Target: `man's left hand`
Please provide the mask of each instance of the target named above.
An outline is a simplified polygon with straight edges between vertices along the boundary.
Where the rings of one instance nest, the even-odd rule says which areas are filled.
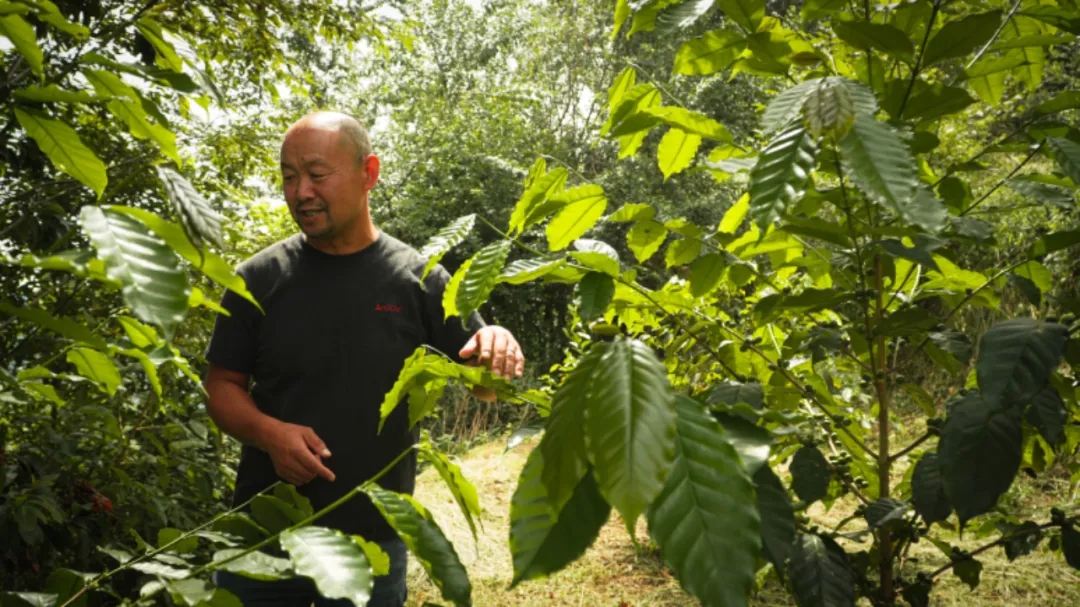
[[[460,351],[458,355],[465,359],[475,359],[477,364],[487,367],[495,374],[509,380],[522,377],[525,359],[519,344],[509,330],[499,326],[486,326],[479,330]]]

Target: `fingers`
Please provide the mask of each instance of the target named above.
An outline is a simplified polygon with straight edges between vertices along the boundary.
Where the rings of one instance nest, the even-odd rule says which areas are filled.
[[[507,332],[503,331],[493,331],[495,334],[493,338],[491,361],[490,369],[497,375],[500,375],[508,379],[513,377],[506,374],[504,368],[508,353],[507,351],[508,343]]]
[[[459,357],[467,360],[472,358],[475,354],[479,346],[479,333],[473,336],[459,352]]]
[[[511,369],[512,376],[516,378],[521,378],[523,375],[525,363],[525,357],[516,341],[513,342],[516,347],[515,354],[512,361]]]
[[[324,458],[328,458],[331,457],[331,453],[324,443],[311,428],[305,428],[303,435],[304,442],[313,452]]]

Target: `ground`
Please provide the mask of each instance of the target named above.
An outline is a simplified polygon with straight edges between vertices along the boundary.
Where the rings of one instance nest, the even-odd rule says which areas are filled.
[[[508,546],[509,508],[518,475],[532,446],[528,443],[506,453],[502,442],[493,442],[474,449],[459,460],[464,475],[476,485],[484,512],[479,542],[474,542],[465,521],[438,474],[427,469],[418,479],[416,497],[431,511],[456,548],[469,573],[473,586],[473,604],[478,607],[497,606],[534,607],[689,607],[699,604],[687,596],[652,551],[634,548],[621,520],[614,513],[594,546],[578,561],[547,580],[527,582],[512,590],[507,590],[512,574],[512,562]],[[932,607],[991,605],[1033,607],[1073,607],[1080,604],[1080,577],[1065,564],[1061,556],[1048,550],[1045,541],[1037,552],[1010,563],[998,547],[980,556],[984,564],[981,585],[973,592],[953,574],[943,575],[930,598]],[[410,607],[422,607],[427,601],[442,605],[438,591],[415,561],[410,563]],[[766,607],[794,605],[776,581],[769,580],[753,602],[756,607]],[[852,505],[839,501],[827,514],[819,503],[812,508],[810,516],[820,524],[834,526],[852,512]],[[911,553],[920,559],[920,568],[936,567],[946,562],[942,554],[927,542],[920,542]],[[988,541],[971,539],[957,540],[952,541],[970,551]],[[640,544],[648,543],[643,521],[637,531]],[[1026,501],[1039,500],[1037,494],[1029,493]]]

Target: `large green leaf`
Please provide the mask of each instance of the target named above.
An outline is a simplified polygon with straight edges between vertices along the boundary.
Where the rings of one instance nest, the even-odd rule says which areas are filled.
[[[287,559],[275,557],[260,551],[255,551],[220,565],[213,565],[213,569],[226,571],[254,579],[267,581],[287,578],[293,564]],[[215,563],[227,560],[244,551],[241,547],[216,551],[211,562]]]
[[[541,278],[566,265],[565,261],[560,259],[523,259],[506,264],[497,281],[516,285],[526,283]]]
[[[1009,188],[1021,195],[1033,201],[1061,207],[1066,210],[1075,207],[1075,195],[1071,189],[1055,185],[1022,179],[1009,179],[1004,182]]]
[[[179,260],[173,250],[155,235],[143,224],[127,215],[86,205],[81,211],[80,220],[83,230],[97,250],[100,258],[105,261],[108,277],[121,283],[124,299],[139,319],[157,325],[169,338],[186,311],[189,293],[187,276],[179,266]]]
[[[585,186],[581,188],[575,188],[576,193],[551,221],[545,229],[550,251],[558,251],[564,249],[594,226],[607,209],[607,199],[602,189],[598,186]]]
[[[720,281],[728,264],[724,256],[716,253],[710,253],[695,260],[690,267],[690,285],[691,293],[696,297],[701,297],[709,293],[716,288]]]
[[[1022,430],[1020,409],[1009,409],[984,402],[977,392],[970,392],[950,408],[942,433],[938,450],[942,484],[949,501],[954,507],[962,523],[993,508],[1000,496],[1008,490],[1019,468],[1022,457]]]
[[[764,18],[765,14],[765,0],[718,0],[717,4],[726,16],[743,28],[748,32],[755,32]]]
[[[621,101],[626,92],[635,86],[637,79],[637,73],[635,67],[626,67],[616,78],[608,90],[608,107],[609,111],[613,110],[617,104]]]
[[[815,138],[826,137],[838,139],[849,131],[854,121],[856,112],[854,102],[849,87],[844,85],[844,78],[826,78],[821,80],[819,85],[805,101],[804,110],[806,127]]]
[[[466,520],[474,538],[477,538],[476,520],[481,516],[481,509],[476,488],[463,474],[459,466],[450,461],[445,454],[438,452],[429,442],[420,445],[417,451],[420,457],[429,462],[438,472],[447,486]]]
[[[644,109],[642,113],[647,115],[654,116],[664,123],[688,133],[698,135],[702,137],[726,143],[732,143],[733,139],[731,134],[724,125],[702,114],[676,106],[663,106]]]
[[[651,505],[647,514],[650,534],[659,547],[663,558],[673,570],[683,587],[706,606],[728,606],[745,604],[755,581],[755,562],[761,548],[761,533],[753,485],[735,449],[726,439],[724,430],[709,414],[702,404],[680,395],[676,398],[677,428],[675,459],[662,491]]]
[[[7,302],[0,302],[0,312],[14,316],[33,323],[77,342],[85,343],[97,349],[107,349],[107,344],[105,339],[97,335],[87,327],[71,318],[63,317],[54,317],[45,310],[34,308],[14,306]]]
[[[1001,23],[1002,10],[996,10],[973,15],[948,22],[934,34],[927,44],[921,60],[922,65],[929,66],[943,60],[965,56],[984,46],[994,35]]]
[[[604,343],[594,343],[568,374],[553,396],[548,424],[538,448],[543,452],[544,462],[542,476],[550,501],[556,510],[560,510],[571,496],[588,469],[589,457],[586,447],[585,430],[585,405],[590,400],[595,389],[594,377],[602,364],[606,364],[605,357],[609,347]]]
[[[1080,91],[1070,90],[1066,90],[1039,105],[1034,109],[1034,113],[1038,115],[1047,115],[1063,111],[1080,107]]]
[[[800,115],[807,99],[819,86],[821,79],[815,78],[803,82],[780,93],[771,100],[766,107],[762,120],[762,130],[767,135],[787,126]]]
[[[467,266],[463,265],[458,271],[462,278],[454,296],[454,309],[464,325],[470,315],[486,302],[496,284],[512,246],[512,240],[499,240],[484,247],[473,256]]]
[[[283,532],[279,539],[282,548],[288,552],[297,574],[312,578],[321,596],[332,599],[348,599],[358,607],[364,607],[371,597],[374,580],[372,568],[361,546],[340,532],[322,527],[310,526]]]
[[[0,34],[8,38],[12,44],[24,58],[34,74],[39,76],[42,74],[44,57],[41,49],[38,44],[34,29],[27,21],[17,14],[8,14],[0,17]]]
[[[183,72],[183,63],[172,44],[166,40],[160,24],[149,18],[142,18],[136,23],[136,27],[150,43],[156,52],[158,58],[165,66],[176,72]]]
[[[75,103],[86,103],[108,99],[98,96],[86,90],[71,91],[62,89],[53,83],[47,86],[32,85],[13,91],[12,94],[17,100],[38,103],[56,102]]]
[[[750,214],[756,223],[764,228],[783,217],[788,207],[802,197],[814,165],[817,148],[814,139],[802,126],[796,125],[776,136],[762,152],[750,174]]]
[[[953,510],[945,491],[941,476],[940,463],[936,452],[931,451],[924,454],[915,467],[911,481],[912,497],[912,504],[917,512],[929,524],[946,520]]]
[[[117,75],[107,71],[84,69],[83,74],[95,89],[99,95],[114,97],[107,105],[111,113],[125,122],[131,135],[137,138],[153,141],[168,158],[181,165],[182,161],[177,150],[175,134],[162,125],[150,122],[147,113],[142,104],[142,98],[134,89],[123,82]]]
[[[18,122],[49,158],[57,169],[70,175],[96,192],[99,198],[104,193],[108,180],[105,164],[85,145],[74,130],[62,122],[53,119],[43,112],[35,109],[16,107],[14,111]]]
[[[915,120],[929,120],[950,114],[958,113],[976,102],[964,88],[946,86],[940,83],[926,87],[910,97],[904,108],[904,118]]]
[[[476,214],[470,214],[459,218],[436,233],[423,247],[419,254],[427,260],[420,280],[423,281],[446,253],[454,247],[461,243],[473,228],[476,218]]]
[[[51,572],[46,581],[45,592],[56,595],[57,605],[67,605],[71,607],[85,607],[88,603],[88,594],[84,593],[76,599],[71,599],[85,587],[85,580],[82,574],[66,568],[59,568]]]
[[[1046,383],[1062,357],[1068,337],[1068,328],[1062,325],[1026,318],[1016,318],[996,324],[983,335],[976,364],[977,379],[982,398],[988,405],[1006,408],[1026,404]]]
[[[1072,179],[1075,184],[1080,184],[1080,145],[1075,142],[1068,139],[1054,137],[1046,139],[1046,144],[1053,152],[1054,158],[1061,171],[1067,176]]]
[[[10,592],[0,592],[0,603],[6,607],[55,607],[59,605],[56,594],[48,593]]]
[[[915,196],[918,179],[917,169],[910,150],[896,132],[886,124],[864,115],[857,115],[851,130],[837,143],[843,163],[850,172],[852,178],[866,196],[902,215],[911,204]]]
[[[725,69],[731,65],[745,49],[746,43],[745,38],[741,33],[725,30],[715,30],[683,43],[676,55],[673,69],[675,73],[686,75],[709,75]]]
[[[607,121],[601,128],[601,134],[605,136],[613,132],[628,129],[623,125],[628,121],[640,120],[639,114],[642,110],[661,105],[661,94],[652,83],[643,83],[632,87],[624,93],[621,99],[611,112]],[[626,132],[634,132],[632,129]]]
[[[619,338],[613,341],[594,345],[600,356],[592,373],[591,388],[585,397],[585,435],[589,458],[604,498],[621,514],[628,530],[632,531],[638,518],[662,489],[673,459],[676,416],[674,408],[674,397],[669,386],[665,368],[650,348],[640,341]]]
[[[753,475],[762,536],[761,544],[764,558],[773,564],[777,571],[784,571],[789,557],[792,551],[796,534],[795,511],[790,498],[779,477],[767,465],[763,465]]]
[[[1039,392],[1035,394],[1027,408],[1025,418],[1032,426],[1036,428],[1049,445],[1056,446],[1061,443],[1065,436],[1065,430],[1068,414],[1060,394],[1049,382]]]
[[[409,496],[388,491],[372,485],[366,485],[364,490],[387,521],[421,564],[440,591],[443,598],[454,603],[458,607],[471,607],[471,585],[466,572],[455,550],[427,510]]]
[[[66,355],[66,360],[70,363],[74,364],[79,374],[97,384],[107,393],[111,396],[115,394],[122,381],[119,371],[112,359],[102,352],[88,348],[75,347],[69,350]]]
[[[522,581],[540,578],[560,570],[578,558],[597,538],[600,530],[610,516],[611,506],[603,499],[592,473],[586,473],[574,488],[567,502],[561,508],[552,503],[543,481],[544,458],[541,449],[532,450],[521,473],[510,507],[510,549],[513,557],[514,573],[511,588]]]
[[[200,250],[204,248],[204,241],[208,241],[220,247],[224,247],[221,225],[222,217],[185,177],[168,167],[158,166],[157,172],[175,212],[179,216],[189,238],[196,248]]]
[[[833,30],[840,39],[858,49],[864,51],[877,50],[896,58],[910,63],[914,54],[914,44],[903,31],[889,24],[879,24],[866,21],[843,21],[833,20],[831,25]]]
[[[261,306],[247,288],[246,283],[220,255],[209,250],[199,250],[186,238],[183,228],[176,224],[165,220],[150,211],[126,206],[108,206],[108,212],[122,213],[136,219],[147,227],[177,253],[207,277],[220,285],[241,296],[261,310]]]
[[[666,180],[673,175],[683,171],[691,165],[702,140],[701,136],[694,133],[689,133],[679,128],[669,128],[660,142],[657,153],[658,165]]]
[[[712,7],[716,0],[687,0],[667,7],[657,15],[655,25],[655,33],[662,36],[691,26]]]
[[[509,231],[511,235],[517,232],[523,231],[529,227],[526,220],[536,207],[542,204],[549,198],[562,190],[568,176],[566,168],[558,167],[543,175],[536,178],[525,191],[515,206],[509,222]]]
[[[603,316],[615,293],[615,285],[613,279],[607,274],[599,272],[589,272],[581,281],[578,286],[578,291],[580,299],[578,314],[583,321],[589,321]]]
[[[799,607],[855,607],[855,577],[844,551],[835,541],[825,536],[803,533],[796,538],[789,567],[789,572],[793,594]]]
[[[802,446],[794,455],[791,462],[790,469],[792,476],[792,488],[798,497],[807,503],[811,503],[823,498],[827,494],[832,475],[828,461],[818,448],[810,446]]]
[[[652,219],[645,219],[637,221],[627,233],[627,244],[639,263],[643,263],[653,256],[659,249],[668,236],[668,231],[664,224]]]

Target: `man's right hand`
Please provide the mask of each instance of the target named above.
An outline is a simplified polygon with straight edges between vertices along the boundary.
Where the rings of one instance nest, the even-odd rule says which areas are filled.
[[[294,485],[303,485],[320,476],[330,481],[335,481],[335,474],[322,464],[322,459],[332,456],[325,444],[310,427],[277,421],[264,435],[260,447],[271,456],[277,476]]]

